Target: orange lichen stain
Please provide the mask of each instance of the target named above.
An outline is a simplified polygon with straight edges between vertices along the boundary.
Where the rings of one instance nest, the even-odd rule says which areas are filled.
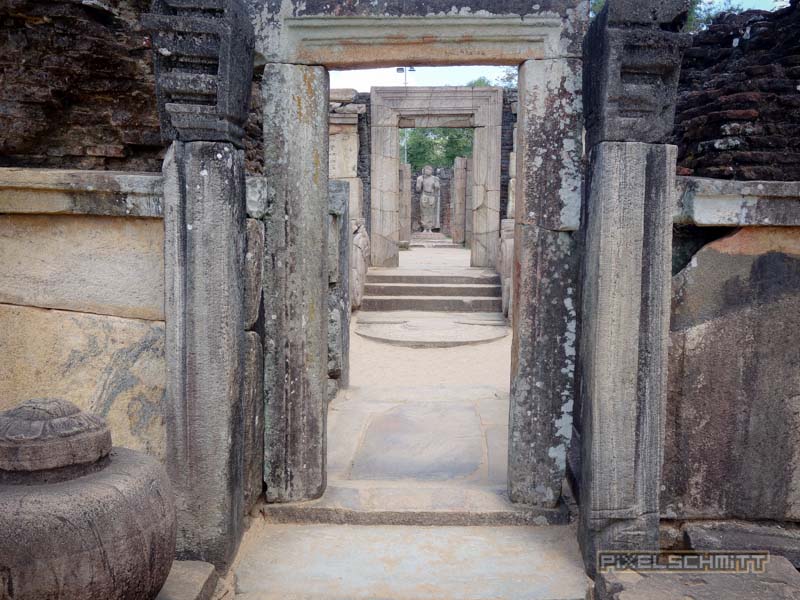
[[[313,180],[315,185],[320,185],[320,179],[321,161],[319,151],[316,147],[313,152],[313,156],[312,159],[314,167],[314,171]]]
[[[721,253],[735,255],[756,255],[771,252],[778,252],[795,255],[800,255],[800,227],[765,227],[744,227],[733,234],[712,242],[707,247]]]
[[[304,119],[304,115],[305,111],[304,110],[302,97],[298,95],[294,95],[293,98],[296,105],[296,109],[298,120],[303,121]]]

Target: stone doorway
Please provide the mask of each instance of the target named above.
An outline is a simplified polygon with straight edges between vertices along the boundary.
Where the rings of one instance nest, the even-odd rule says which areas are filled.
[[[373,88],[370,95],[372,140],[371,154],[372,174],[371,182],[372,266],[381,267],[397,266],[401,226],[400,211],[401,206],[399,173],[401,168],[399,133],[400,128],[433,127],[474,128],[472,179],[470,183],[473,203],[471,253],[470,264],[476,268],[496,265],[499,247],[500,199],[500,164],[503,94],[500,88],[461,88],[397,87],[393,88]]]

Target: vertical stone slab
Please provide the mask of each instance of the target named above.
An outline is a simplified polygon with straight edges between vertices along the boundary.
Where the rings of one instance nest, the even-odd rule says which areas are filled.
[[[371,211],[370,215],[371,265],[377,267],[395,267],[399,265],[400,220],[399,215],[399,172],[400,166],[398,116],[392,110],[372,99],[371,156]]]
[[[178,521],[178,557],[209,561],[220,567],[230,564],[241,535],[243,508],[243,441],[244,315],[245,195],[244,152],[227,142],[173,142],[164,160],[165,292],[167,381],[166,391],[167,465],[176,494]]]
[[[516,173],[518,180],[515,218],[518,223],[534,224],[553,231],[576,230],[579,226],[582,189],[583,128],[582,115],[582,61],[578,59],[529,60],[521,65],[519,72],[519,100],[517,134]]]
[[[262,275],[265,230],[263,222],[256,219],[246,219],[246,226],[245,279],[244,283],[245,295],[245,330],[252,330],[259,316],[262,294]]]
[[[574,239],[565,231],[577,227],[582,191],[582,166],[581,77],[580,60],[570,59],[528,60],[520,68],[514,203],[516,227],[512,308],[514,328],[512,364],[509,463],[509,492],[513,501],[532,505],[553,507],[558,502],[566,469],[566,456],[572,436],[572,415],[575,403],[575,380],[578,258]]]
[[[467,175],[467,159],[462,157],[456,157],[454,161],[453,171],[452,206],[451,222],[452,238],[454,243],[461,244],[465,243],[466,207]]]
[[[400,241],[410,243],[412,230],[411,216],[412,194],[411,165],[406,163],[400,164],[399,181],[400,196],[399,197]]]
[[[502,116],[502,95],[500,95],[499,112],[493,110],[487,118],[487,125],[475,128],[473,147],[475,151],[473,157],[473,204],[472,215],[473,223],[471,253],[471,267],[495,267],[499,251],[500,207],[500,175],[501,129],[499,122]]]
[[[264,309],[265,469],[266,497],[269,502],[299,501],[319,497],[325,489],[325,457],[327,357],[327,289],[328,175],[327,139],[328,135],[328,75],[325,68],[268,63],[263,74],[265,174],[268,192],[264,266]]]
[[[328,277],[328,308],[329,312],[328,327],[328,399],[331,400],[338,390],[347,386],[349,382],[349,358],[350,300],[349,279],[350,273],[351,229],[348,204],[350,192],[348,182],[330,180],[329,187]]]
[[[468,249],[472,247],[472,243],[474,224],[473,212],[474,200],[474,176],[473,160],[469,157],[466,162],[466,188],[465,211],[465,245]]]
[[[512,501],[536,506],[553,507],[559,502],[566,467],[566,457],[572,434],[572,414],[575,396],[574,383],[576,354],[577,250],[572,234],[550,230],[534,225],[516,222],[512,305],[514,330],[512,353],[509,435],[509,494]]]
[[[674,146],[611,142],[599,143],[591,152],[591,180],[585,215],[584,262],[581,285],[582,310],[580,337],[582,451],[580,539],[587,569],[594,570],[597,550],[642,550],[658,548],[658,498],[663,448],[663,414],[666,401],[667,354],[670,294],[671,224],[677,151]]]
[[[256,332],[248,331],[245,335],[245,350],[244,379],[245,385],[244,404],[244,513],[249,513],[255,505],[263,492],[264,438],[264,409],[263,376],[264,363],[262,342],[260,336]]]

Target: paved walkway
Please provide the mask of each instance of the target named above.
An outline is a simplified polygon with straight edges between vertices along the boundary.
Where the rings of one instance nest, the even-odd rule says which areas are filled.
[[[328,424],[328,490],[319,501],[262,507],[263,516],[247,534],[236,566],[237,588],[242,600],[281,598],[358,599],[362,598],[445,599],[524,598],[534,600],[583,600],[587,586],[573,526],[551,524],[567,522],[566,510],[532,510],[509,503],[506,491],[508,417],[511,336],[478,345],[418,348],[398,347],[353,334],[351,341],[351,388],[341,391],[330,405]],[[452,271],[464,269],[464,249],[423,248],[401,253],[401,266],[413,256],[415,269]]]

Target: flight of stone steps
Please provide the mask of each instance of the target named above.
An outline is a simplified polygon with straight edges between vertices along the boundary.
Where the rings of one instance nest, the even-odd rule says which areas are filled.
[[[395,271],[384,270],[367,273],[362,311],[398,311],[405,310],[451,312],[498,312],[502,310],[501,288],[499,275],[483,272],[453,275],[438,273],[409,273],[399,269]]]

